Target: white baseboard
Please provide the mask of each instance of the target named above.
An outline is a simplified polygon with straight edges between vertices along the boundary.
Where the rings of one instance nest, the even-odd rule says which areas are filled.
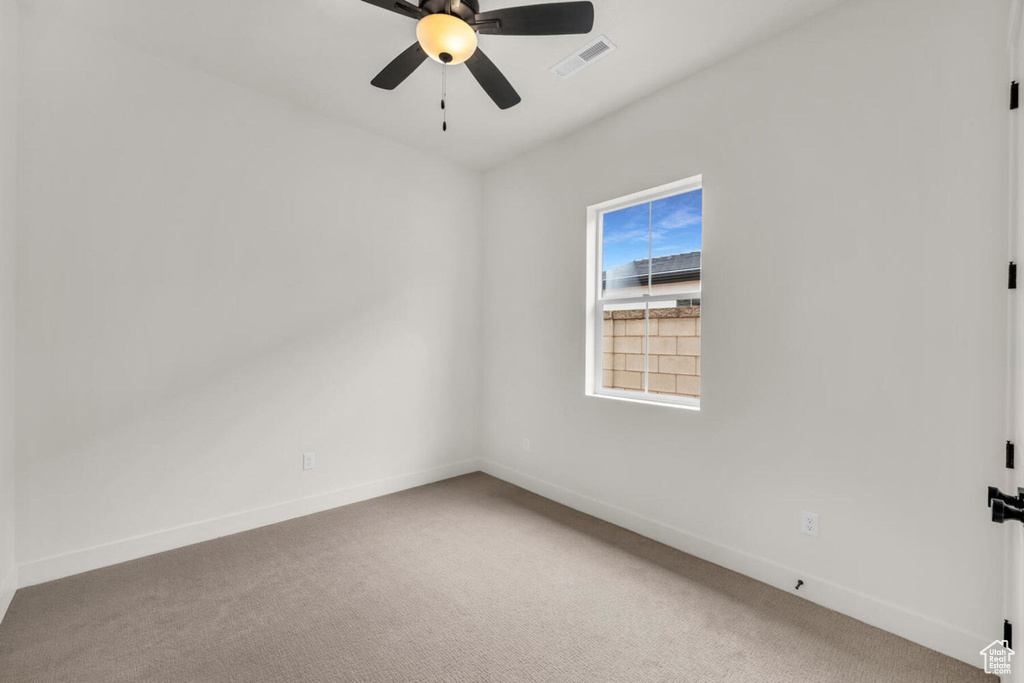
[[[557,502],[785,591],[793,594],[792,576],[805,576],[806,583],[798,596],[975,666],[981,663],[979,651],[989,643],[984,637],[839,585],[825,579],[808,575],[802,571],[716,543],[663,523],[575,492],[571,490],[488,460],[481,460],[480,469],[485,473]]]
[[[487,460],[466,460],[441,467],[380,480],[306,498],[149,534],[26,563],[14,569],[0,587],[0,621],[4,615],[17,587],[25,587],[334,508],[480,470],[488,474],[552,500],[788,592],[792,593],[791,579],[795,575],[805,576],[807,581],[798,596],[975,666],[980,662],[978,652],[988,643],[983,637],[795,569],[713,542],[672,526],[581,494],[516,470]]]
[[[479,460],[471,459],[423,471],[391,477],[305,498],[182,526],[79,550],[22,564],[17,569],[18,586],[22,588],[217,538],[358,502],[480,470]]]
[[[0,622],[1,624],[11,603],[18,586],[18,567],[12,566],[4,579],[0,584]]]

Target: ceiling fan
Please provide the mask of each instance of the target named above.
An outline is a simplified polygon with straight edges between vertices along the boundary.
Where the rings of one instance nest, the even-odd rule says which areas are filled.
[[[594,8],[590,1],[561,2],[507,8],[480,13],[478,0],[419,0],[418,6],[404,0],[363,0],[369,4],[418,20],[417,41],[385,67],[371,82],[376,87],[389,90],[396,88],[429,57],[444,65],[465,64],[484,90],[501,109],[507,109],[521,102],[520,96],[501,72],[477,46],[477,34],[526,36],[584,34],[593,30]]]

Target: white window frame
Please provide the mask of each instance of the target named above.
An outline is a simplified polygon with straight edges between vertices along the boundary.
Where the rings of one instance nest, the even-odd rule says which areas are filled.
[[[700,410],[701,398],[647,393],[648,371],[644,372],[644,390],[623,390],[603,387],[603,314],[605,305],[642,304],[649,311],[649,304],[677,300],[682,297],[682,293],[654,295],[649,293],[634,297],[602,298],[603,250],[603,218],[605,214],[700,189],[704,186],[701,174],[685,179],[587,207],[587,272],[586,395],[597,397],[668,406],[692,410]],[[685,298],[702,298],[703,276],[700,291],[685,293]],[[704,263],[702,231],[702,269]],[[649,321],[649,313],[645,318],[645,325]],[[649,353],[645,345],[645,359]]]

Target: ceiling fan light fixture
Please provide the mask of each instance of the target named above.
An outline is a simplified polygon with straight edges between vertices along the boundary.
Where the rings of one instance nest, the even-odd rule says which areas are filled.
[[[438,13],[425,16],[419,21],[416,31],[418,42],[426,54],[436,61],[445,64],[461,64],[472,56],[477,48],[477,35],[471,26],[461,19],[451,15]]]

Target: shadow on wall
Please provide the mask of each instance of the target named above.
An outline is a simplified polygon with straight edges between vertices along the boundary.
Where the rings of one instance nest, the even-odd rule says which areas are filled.
[[[344,323],[225,368],[216,376],[178,389],[177,394],[152,405],[137,406],[117,424],[94,424],[91,433],[62,434],[57,428],[33,444],[31,470],[33,483],[46,483],[46,488],[32,486],[27,492],[35,510],[48,509],[46,519],[36,514],[24,521],[35,550],[26,561],[74,548],[86,547],[313,494],[416,469],[425,469],[458,459],[458,435],[450,409],[461,400],[451,379],[459,370],[458,340],[451,325],[448,336],[414,314],[394,316],[399,295],[394,292],[345,314]],[[316,474],[301,471],[301,452],[320,451]],[[118,519],[110,529],[96,523],[102,519]],[[397,330],[395,317],[404,322]]]
[[[28,20],[24,52],[22,232],[19,242],[19,524],[20,563],[328,491],[468,457],[475,439],[477,367],[476,291],[452,275],[476,276],[479,176],[383,139],[298,110],[221,79],[152,56],[79,27],[32,16]],[[441,191],[449,182],[470,190],[462,204]],[[302,452],[318,451],[316,472],[301,471]]]

